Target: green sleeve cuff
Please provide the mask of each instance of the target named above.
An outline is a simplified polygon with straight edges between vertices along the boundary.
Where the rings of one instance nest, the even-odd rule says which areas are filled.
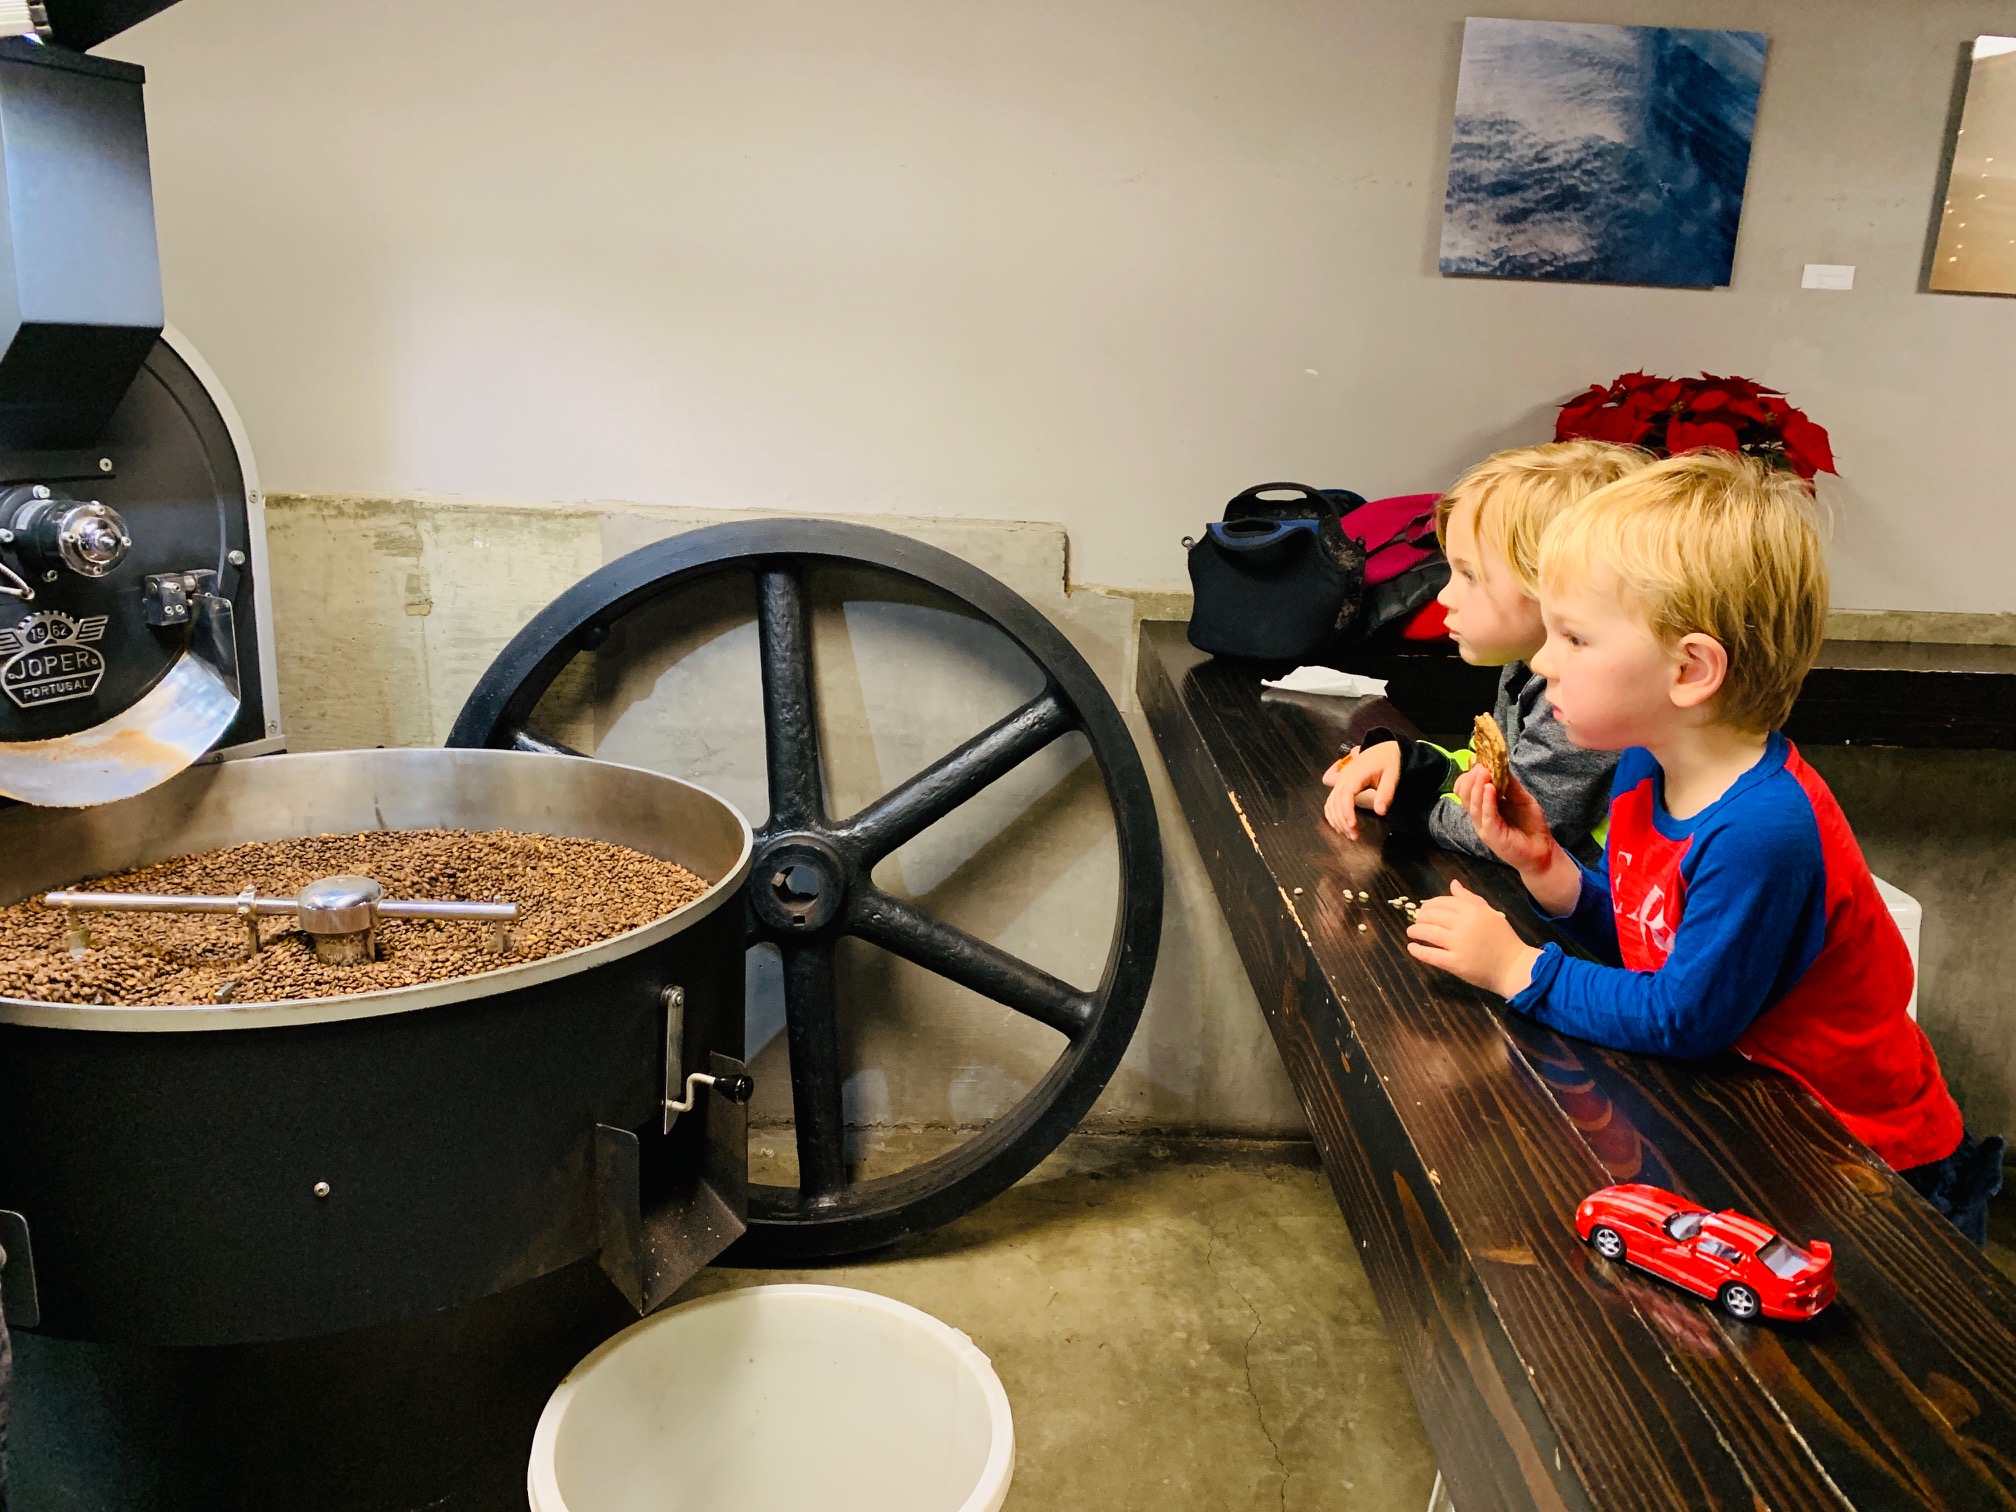
[[[1451,764],[1451,772],[1441,789],[1440,795],[1454,800],[1453,788],[1456,778],[1469,770],[1475,759],[1474,751],[1468,747],[1452,751],[1422,740],[1418,744],[1444,757]]]

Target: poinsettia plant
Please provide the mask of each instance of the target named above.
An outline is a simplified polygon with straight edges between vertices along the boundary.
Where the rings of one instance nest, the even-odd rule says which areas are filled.
[[[1695,379],[1671,379],[1635,371],[1621,376],[1608,386],[1594,385],[1562,406],[1556,428],[1556,440],[1585,438],[1635,444],[1667,456],[1700,447],[1716,447],[1753,456],[1811,480],[1817,472],[1836,472],[1827,431],[1788,403],[1783,393],[1742,377],[1704,374]]]

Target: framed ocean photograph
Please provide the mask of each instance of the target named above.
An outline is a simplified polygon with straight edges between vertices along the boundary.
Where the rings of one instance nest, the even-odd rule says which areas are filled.
[[[1950,147],[1950,164],[1927,286],[1939,292],[2016,295],[2016,36],[1983,35],[1974,40],[1967,70],[1964,102]]]
[[[1444,275],[1691,287],[1729,284],[1767,53],[1765,33],[1738,31],[1471,18],[1465,23],[1440,255]]]

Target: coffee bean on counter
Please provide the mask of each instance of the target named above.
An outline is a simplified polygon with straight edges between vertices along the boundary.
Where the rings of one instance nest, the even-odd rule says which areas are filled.
[[[250,843],[173,859],[70,885],[92,891],[235,895],[250,885],[263,897],[292,897],[310,881],[333,875],[363,875],[378,880],[391,900],[514,902],[521,908],[508,956],[488,953],[489,925],[454,921],[387,920],[378,927],[378,960],[357,965],[325,966],[315,958],[309,938],[284,916],[261,920],[262,950],[248,960],[242,922],[232,915],[90,914],[91,949],[74,956],[69,949],[64,914],[32,899],[0,909],[0,996],[56,1003],[123,1005],[242,1004],[328,997],[424,984],[487,972],[589,946],[653,922],[706,892],[709,884],[682,867],[609,842],[502,831],[425,830],[368,832]]]

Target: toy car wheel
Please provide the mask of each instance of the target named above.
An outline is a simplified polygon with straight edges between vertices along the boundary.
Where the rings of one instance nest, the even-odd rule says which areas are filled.
[[[1728,1283],[1721,1288],[1718,1294],[1719,1304],[1734,1318],[1748,1322],[1760,1312],[1760,1300],[1757,1293],[1746,1285],[1738,1283]]]
[[[1626,1251],[1625,1243],[1616,1230],[1607,1226],[1596,1226],[1591,1235],[1591,1242],[1600,1255],[1614,1261],[1623,1259]]]

